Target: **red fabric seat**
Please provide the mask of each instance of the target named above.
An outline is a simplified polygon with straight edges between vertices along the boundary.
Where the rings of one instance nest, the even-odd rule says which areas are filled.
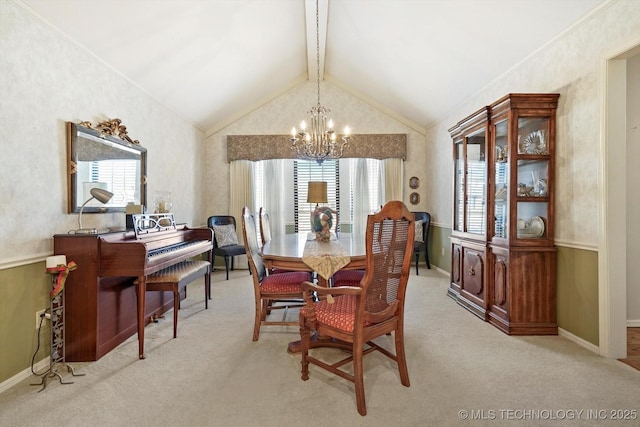
[[[265,294],[274,293],[301,293],[301,283],[310,279],[310,276],[308,272],[282,272],[275,275],[265,276],[260,285],[261,292]]]
[[[360,282],[364,276],[365,270],[340,270],[334,274],[332,280],[332,284],[334,287],[345,286],[360,286]]]
[[[315,307],[315,311],[317,320],[326,325],[347,332],[352,332],[354,328],[356,303],[356,297],[352,295],[335,296],[333,304],[325,300],[318,302]],[[303,315],[306,315],[306,308],[302,308]],[[365,322],[364,326],[369,326],[370,322]]]

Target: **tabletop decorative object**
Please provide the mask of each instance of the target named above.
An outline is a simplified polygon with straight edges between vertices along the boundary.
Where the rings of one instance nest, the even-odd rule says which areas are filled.
[[[316,239],[320,241],[329,241],[331,233],[331,229],[333,222],[333,216],[331,210],[325,207],[319,207],[314,210],[311,223],[312,229],[316,234]]]

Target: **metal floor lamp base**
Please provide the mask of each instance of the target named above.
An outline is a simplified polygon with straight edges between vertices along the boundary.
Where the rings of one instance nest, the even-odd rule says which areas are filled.
[[[85,374],[81,374],[75,373],[74,369],[65,362],[65,338],[64,334],[65,328],[65,305],[64,290],[61,290],[55,297],[51,299],[50,309],[51,331],[51,347],[49,368],[43,373],[39,375],[41,379],[40,383],[29,384],[32,385],[43,385],[39,392],[45,389],[47,385],[47,381],[52,378],[58,378],[60,384],[73,384],[73,382],[65,381],[59,372],[61,368],[66,367],[67,371],[73,376],[84,376]],[[52,275],[52,285],[55,289],[56,283],[57,275]]]

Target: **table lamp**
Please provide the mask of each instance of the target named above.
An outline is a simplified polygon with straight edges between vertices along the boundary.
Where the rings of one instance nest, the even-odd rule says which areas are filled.
[[[327,182],[321,181],[309,181],[308,184],[307,203],[316,203],[317,208],[319,203],[327,203]]]
[[[96,228],[90,228],[84,229],[82,226],[82,218],[83,210],[86,204],[94,198],[104,204],[108,202],[112,198],[114,194],[106,190],[96,187],[90,189],[91,197],[82,204],[78,219],[79,223],[79,229],[75,230],[72,234],[97,234],[98,232]]]

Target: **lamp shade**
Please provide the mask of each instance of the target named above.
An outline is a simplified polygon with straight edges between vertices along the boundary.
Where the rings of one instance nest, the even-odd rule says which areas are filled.
[[[327,203],[327,182],[321,181],[309,181],[308,186],[307,203]]]
[[[114,195],[113,193],[103,189],[101,188],[95,187],[90,190],[90,194],[96,199],[102,203],[104,204],[108,202],[113,196]]]

